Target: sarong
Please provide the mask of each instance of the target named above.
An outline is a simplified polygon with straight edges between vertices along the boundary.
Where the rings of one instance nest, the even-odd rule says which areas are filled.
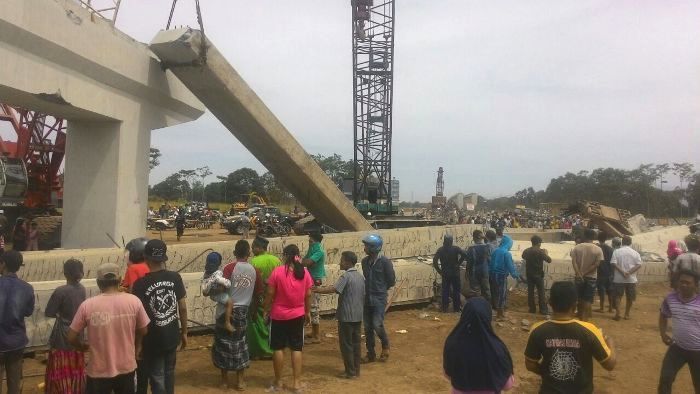
[[[224,323],[225,315],[221,315],[216,322],[215,328],[214,343],[212,347],[212,359],[213,363],[217,368],[228,371],[238,371],[249,367],[250,361],[248,347],[246,336],[247,316],[248,306],[234,306],[232,313],[231,319],[234,330],[233,334],[224,328]]]
[[[50,394],[83,394],[85,387],[85,366],[84,353],[78,351],[68,350],[52,349],[49,353],[45,376],[45,393]]]

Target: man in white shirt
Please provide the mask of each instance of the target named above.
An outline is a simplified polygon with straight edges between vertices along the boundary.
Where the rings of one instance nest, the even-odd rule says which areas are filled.
[[[615,306],[616,314],[613,320],[620,321],[620,306],[623,293],[626,295],[626,302],[624,320],[630,319],[630,312],[632,305],[636,298],[636,285],[638,281],[636,273],[642,266],[641,256],[638,252],[631,248],[632,240],[629,236],[622,237],[622,246],[618,249],[614,250],[611,260],[611,264],[614,270],[613,284],[615,297]]]

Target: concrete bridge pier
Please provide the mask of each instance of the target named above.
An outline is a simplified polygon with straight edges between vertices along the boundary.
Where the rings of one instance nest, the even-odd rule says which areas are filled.
[[[38,111],[68,120],[64,189],[62,244],[64,248],[113,247],[105,232],[121,242],[122,236],[126,239],[144,235],[149,171],[148,166],[151,130],[157,129],[197,119],[203,113],[204,107],[173,75],[164,72],[148,47],[115,29],[110,23],[92,15],[76,2],[67,0],[3,0],[0,15],[0,102]]]

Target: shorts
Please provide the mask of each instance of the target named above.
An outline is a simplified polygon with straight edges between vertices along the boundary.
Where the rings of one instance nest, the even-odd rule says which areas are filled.
[[[272,350],[282,350],[285,348],[289,348],[293,351],[302,351],[304,342],[304,332],[305,316],[301,316],[297,318],[289,320],[271,320],[270,325],[270,330],[269,334],[270,340],[270,346]]]
[[[312,296],[310,308],[311,322],[314,326],[320,324],[320,304],[321,294],[313,292]],[[322,285],[322,279],[314,279],[314,289]]]
[[[636,283],[614,283],[614,293],[616,297],[621,297],[624,293],[628,302],[634,302],[636,299]]]
[[[593,303],[594,295],[596,291],[596,286],[597,278],[584,277],[583,280],[577,279],[576,284],[579,302]]]

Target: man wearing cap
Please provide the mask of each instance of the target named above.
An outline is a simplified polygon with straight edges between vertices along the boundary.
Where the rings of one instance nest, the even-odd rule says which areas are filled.
[[[148,332],[143,341],[142,364],[143,368],[139,368],[139,376],[148,376],[148,382],[143,378],[138,381],[138,393],[146,393],[149,381],[153,394],[174,394],[174,379],[177,347],[181,344],[181,350],[187,346],[187,321],[186,292],[184,284],[179,273],[165,269],[165,262],[168,258],[166,245],[162,240],[154,239],[145,244],[144,255],[150,272],[135,282],[132,293],[140,299],[151,321]]]
[[[250,323],[247,327],[247,335],[249,347],[249,351],[251,359],[267,358],[272,358],[272,350],[270,347],[268,339],[269,335],[269,330],[264,318],[263,296],[258,296],[257,304],[257,312],[251,310],[250,317]],[[274,269],[282,264],[280,259],[276,256],[267,252],[269,241],[257,235],[252,244],[252,251],[254,256],[250,263],[258,272],[261,277],[263,285],[263,295],[266,291],[268,278]]]
[[[86,300],[79,306],[71,324],[67,337],[68,342],[77,349],[90,353],[90,360],[86,368],[87,377],[86,386],[86,394],[120,393],[135,393],[135,371],[137,367],[136,359],[140,351],[143,337],[147,331],[149,319],[140,300],[132,294],[120,292],[119,287],[121,280],[119,267],[111,262],[99,266],[96,275],[96,283],[102,294]],[[84,328],[87,334],[87,343],[83,343],[80,334]]]
[[[319,232],[313,232],[309,234],[309,248],[301,263],[306,266],[314,282],[314,288],[321,286],[323,280],[326,276],[325,269],[325,259],[326,255],[321,244],[323,237]],[[311,316],[312,332],[310,339],[307,343],[313,344],[317,344],[321,342],[320,337],[320,294],[314,292],[312,295]]]
[[[10,394],[20,393],[22,378],[22,364],[24,349],[28,343],[24,319],[31,316],[34,310],[34,304],[35,300],[33,287],[17,277],[17,272],[22,265],[23,259],[19,252],[11,250],[0,254],[0,394],[2,390],[2,381],[6,372],[7,376],[7,389]]]

